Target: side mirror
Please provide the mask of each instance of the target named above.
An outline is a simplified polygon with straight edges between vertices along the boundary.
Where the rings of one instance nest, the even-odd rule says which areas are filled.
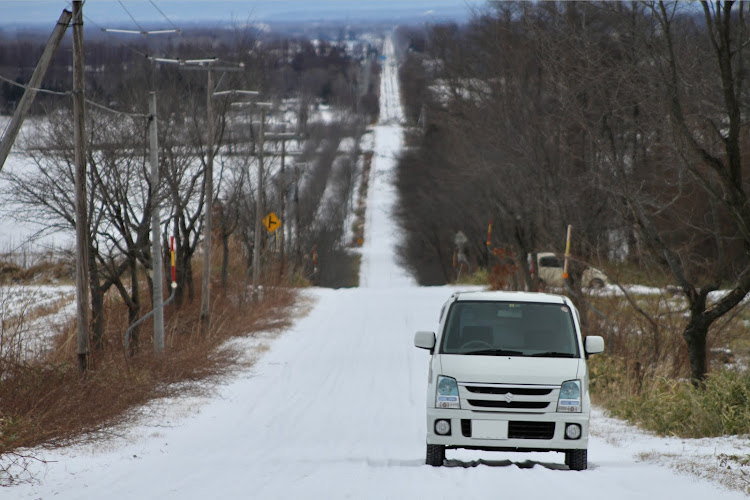
[[[414,339],[414,344],[416,347],[430,350],[434,349],[436,340],[435,334],[432,332],[424,331],[416,332]]]
[[[605,347],[604,340],[601,336],[589,336],[585,338],[585,348],[586,354],[595,354],[603,352]]]

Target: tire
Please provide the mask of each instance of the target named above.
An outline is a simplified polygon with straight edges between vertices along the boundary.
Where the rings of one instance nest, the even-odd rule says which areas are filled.
[[[587,449],[581,450],[571,450],[565,452],[565,464],[572,470],[579,471],[588,469],[587,458]]]
[[[445,445],[435,445],[427,444],[426,449],[426,464],[432,466],[437,467],[442,466],[445,459]]]
[[[589,286],[591,288],[595,289],[599,289],[604,288],[605,284],[604,281],[598,278],[595,278],[590,281]]]

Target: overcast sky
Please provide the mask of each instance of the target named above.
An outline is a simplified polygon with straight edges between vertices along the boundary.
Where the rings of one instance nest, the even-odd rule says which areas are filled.
[[[480,0],[213,0],[112,0],[87,0],[84,5],[84,13],[89,23],[105,25],[116,23],[121,27],[128,25],[135,29],[135,24],[146,25],[156,23],[182,23],[204,21],[292,21],[376,19],[386,19],[404,17],[423,17],[426,21],[450,18],[463,22],[469,14],[470,7],[485,4]],[[0,26],[31,23],[47,23],[56,21],[63,9],[70,8],[71,2],[64,0],[0,0]]]

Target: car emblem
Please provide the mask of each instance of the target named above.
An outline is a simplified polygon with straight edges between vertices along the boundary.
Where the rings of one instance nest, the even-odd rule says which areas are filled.
[[[513,400],[514,396],[511,392],[507,392],[504,397],[506,403],[511,403]]]

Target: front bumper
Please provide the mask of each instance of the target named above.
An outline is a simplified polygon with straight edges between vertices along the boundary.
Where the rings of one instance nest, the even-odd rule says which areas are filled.
[[[533,414],[528,413],[480,412],[471,410],[427,408],[427,444],[444,445],[449,448],[514,451],[562,451],[574,449],[586,449],[588,445],[588,435],[589,413],[560,413],[556,412]],[[572,424],[580,425],[581,433],[579,439],[565,439],[565,427]],[[438,435],[435,430],[435,420],[450,420],[450,432],[446,435]]]

